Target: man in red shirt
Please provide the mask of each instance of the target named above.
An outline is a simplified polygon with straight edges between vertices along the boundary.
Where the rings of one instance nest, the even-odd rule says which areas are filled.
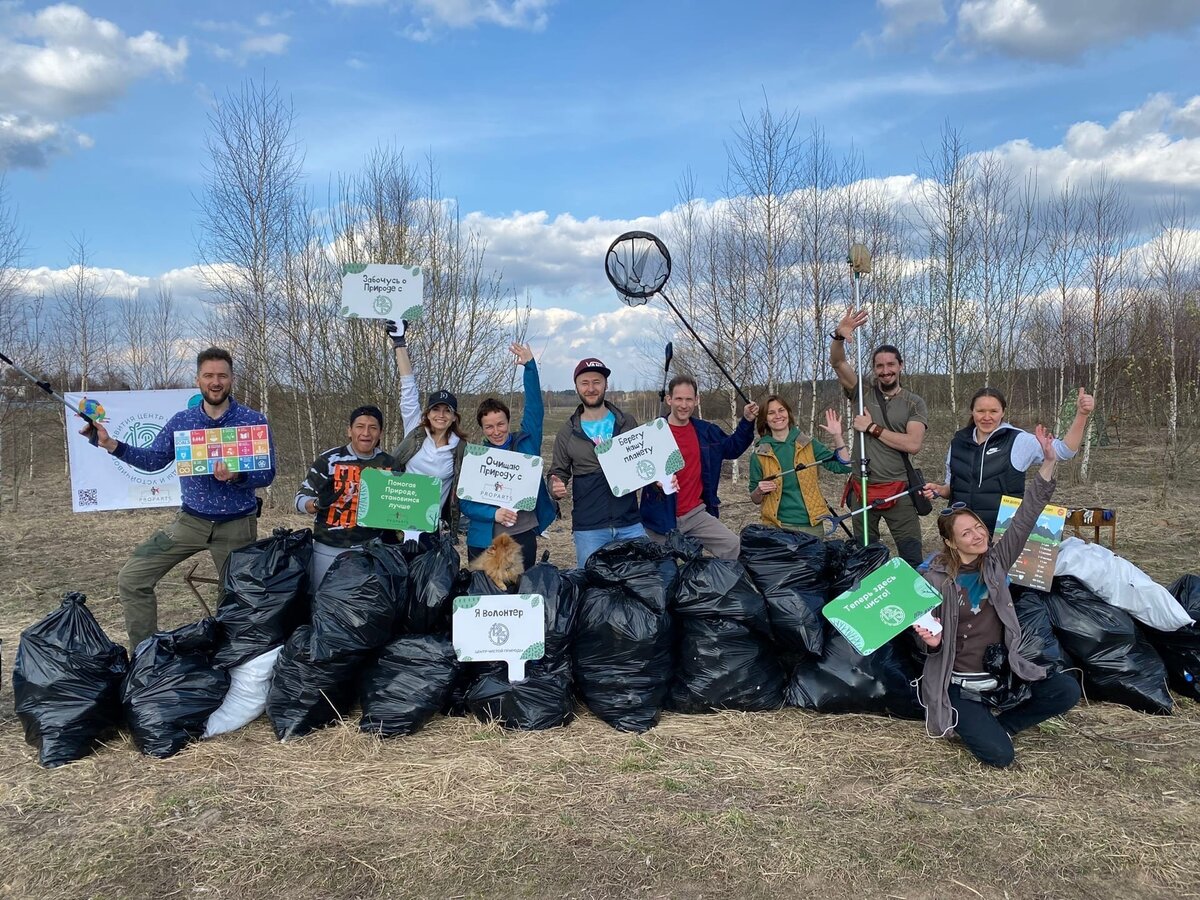
[[[753,424],[760,409],[755,402],[744,406],[743,416],[733,434],[729,436],[717,425],[693,416],[698,403],[697,382],[690,375],[680,375],[671,380],[666,401],[670,411],[667,420],[684,460],[684,468],[677,473],[678,491],[667,495],[658,484],[643,488],[641,500],[641,516],[649,538],[661,543],[669,531],[677,529],[700,542],[714,557],[736,560],[740,550],[740,538],[718,520],[719,502],[717,491],[723,460],[739,458],[749,447],[754,437]]]

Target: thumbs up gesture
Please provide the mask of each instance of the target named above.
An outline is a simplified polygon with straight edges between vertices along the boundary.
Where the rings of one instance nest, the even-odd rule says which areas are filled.
[[[1084,415],[1089,415],[1094,411],[1095,405],[1095,401],[1093,396],[1085,392],[1084,387],[1079,387],[1077,398],[1077,413]]]

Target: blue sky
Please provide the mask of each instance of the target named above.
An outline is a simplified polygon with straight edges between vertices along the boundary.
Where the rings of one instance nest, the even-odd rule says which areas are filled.
[[[1053,176],[1093,165],[1110,166],[1132,191],[1200,190],[1200,108],[1196,56],[1200,4],[1192,0],[884,0],[877,2],[588,2],[563,0],[309,0],[295,3],[0,3],[0,166],[28,237],[27,263],[50,274],[66,265],[71,235],[86,234],[94,263],[142,283],[195,265],[196,197],[203,180],[205,119],[210,101],[249,77],[265,77],[293,98],[309,183],[321,191],[336,172],[354,170],[378,142],[393,142],[414,159],[433,153],[444,189],[485,233],[515,287],[531,290],[539,307],[579,311],[600,277],[600,261],[571,260],[579,233],[614,236],[630,218],[659,216],[674,204],[679,176],[690,166],[705,196],[719,197],[726,172],[726,147],[742,110],[753,114],[765,100],[822,127],[836,150],[858,146],[871,176],[912,174],[945,120],[962,129],[973,150],[1008,147],[1013,159]],[[525,260],[542,252],[561,253],[581,274],[548,280]]]

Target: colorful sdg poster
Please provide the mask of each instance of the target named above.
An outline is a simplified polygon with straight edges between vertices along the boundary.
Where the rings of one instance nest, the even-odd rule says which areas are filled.
[[[1009,570],[1009,574],[1014,582],[1033,589],[1047,592],[1051,590],[1059,547],[1068,510],[1064,507],[1048,505],[1043,510],[1017,560]],[[998,540],[1006,530],[1021,502],[1020,498],[1004,496],[1001,501],[993,537]]]
[[[269,430],[267,425],[174,431],[175,461],[176,472],[181,477],[211,475],[217,463],[224,462],[230,472],[246,472],[269,469],[271,464]]]

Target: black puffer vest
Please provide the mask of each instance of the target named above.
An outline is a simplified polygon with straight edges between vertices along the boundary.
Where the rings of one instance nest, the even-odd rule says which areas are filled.
[[[981,518],[991,532],[994,528],[1002,496],[1024,497],[1026,474],[1011,464],[1012,445],[1019,432],[1016,428],[1002,428],[994,432],[981,443],[975,443],[973,424],[955,433],[950,449],[951,497],[953,502],[963,502]]]

